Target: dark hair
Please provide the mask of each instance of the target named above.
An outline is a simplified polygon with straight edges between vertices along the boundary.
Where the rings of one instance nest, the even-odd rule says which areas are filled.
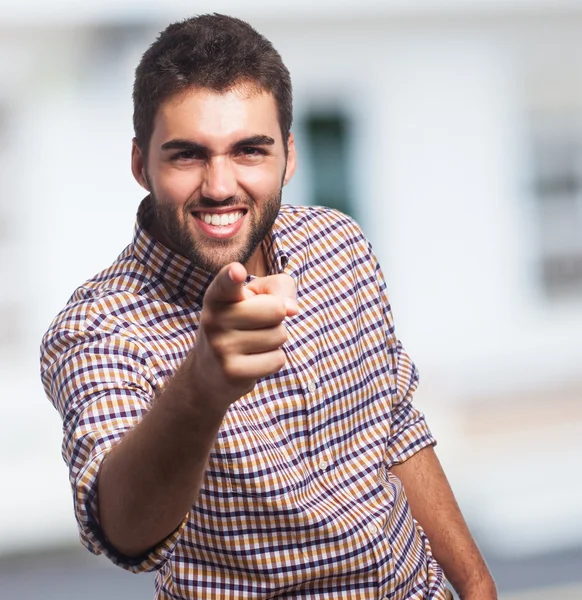
[[[273,95],[277,106],[279,124],[286,149],[292,121],[292,89],[290,75],[281,58],[270,42],[247,23],[239,19],[214,13],[198,16],[171,24],[163,31],[144,54],[136,70],[133,92],[134,113],[133,122],[137,142],[146,157],[154,125],[155,116],[161,104],[175,94],[193,87],[207,88],[219,92],[225,92],[240,84],[248,84]]]

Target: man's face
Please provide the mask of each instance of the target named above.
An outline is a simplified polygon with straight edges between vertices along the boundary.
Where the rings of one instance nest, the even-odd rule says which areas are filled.
[[[134,141],[131,167],[138,182],[150,191],[156,216],[151,233],[166,245],[188,258],[201,268],[214,273],[232,261],[242,262],[254,275],[266,275],[266,268],[260,244],[271,228],[280,207],[282,186],[288,182],[295,170],[295,147],[290,135],[287,160],[278,120],[275,100],[271,94],[242,86],[223,93],[197,88],[171,98],[161,106],[156,116],[146,165]]]

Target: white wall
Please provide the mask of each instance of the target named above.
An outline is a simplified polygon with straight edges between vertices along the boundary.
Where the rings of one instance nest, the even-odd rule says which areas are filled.
[[[580,413],[566,412],[576,400],[582,405],[582,300],[546,302],[530,271],[534,260],[528,206],[532,199],[524,197],[524,138],[523,57],[510,23],[481,31],[477,24],[464,28],[458,25],[398,29],[387,24],[366,24],[355,32],[346,23],[324,31],[303,26],[301,49],[292,56],[293,71],[302,75],[301,102],[342,104],[353,111],[356,135],[353,166],[357,172],[356,207],[385,269],[399,333],[420,367],[423,382],[416,399],[426,411],[440,439],[439,451],[463,504],[485,543],[506,554],[530,553],[579,543],[582,520],[582,484],[568,474],[578,471],[582,445],[579,441]],[[464,427],[483,413],[483,402],[490,402],[491,424],[478,437]],[[510,421],[500,395],[504,394],[522,415],[516,422]],[[282,48],[290,52],[294,32],[278,31]],[[556,477],[556,487],[540,484],[546,472]],[[570,396],[564,405],[563,388]],[[550,517],[549,505],[557,508]]]

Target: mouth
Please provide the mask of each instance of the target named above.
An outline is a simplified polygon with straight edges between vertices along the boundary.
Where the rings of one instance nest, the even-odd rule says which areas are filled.
[[[244,215],[246,211],[240,210],[225,212],[193,212],[194,217],[202,221],[206,224],[216,227],[224,227],[238,222]]]
[[[207,236],[218,239],[224,239],[232,237],[240,230],[244,222],[244,218],[247,213],[247,209],[230,209],[232,210],[210,211],[212,210],[196,211],[191,213],[198,228]]]

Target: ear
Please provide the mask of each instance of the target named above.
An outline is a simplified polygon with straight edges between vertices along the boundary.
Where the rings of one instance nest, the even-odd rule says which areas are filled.
[[[283,185],[285,185],[290,181],[294,174],[296,169],[297,161],[296,150],[294,142],[294,138],[293,133],[290,133],[288,140],[288,147],[286,168],[284,177],[283,181]]]
[[[143,154],[137,142],[137,138],[133,138],[132,142],[131,161],[131,167],[133,176],[140,186],[141,186],[149,192],[151,191],[147,180]]]

